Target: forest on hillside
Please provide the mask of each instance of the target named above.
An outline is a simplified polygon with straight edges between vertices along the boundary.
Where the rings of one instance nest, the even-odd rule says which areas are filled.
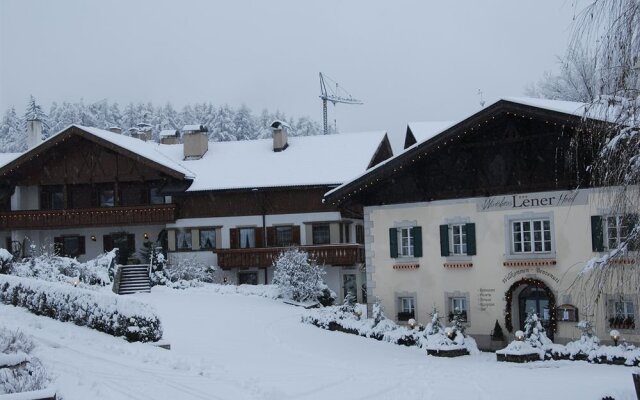
[[[18,152],[26,150],[25,120],[37,118],[43,121],[44,128],[43,137],[48,137],[73,124],[102,128],[119,127],[124,134],[131,134],[139,124],[149,124],[152,128],[153,136],[156,140],[160,131],[167,129],[181,129],[184,125],[201,124],[207,127],[210,141],[226,141],[249,140],[269,137],[271,133],[269,127],[272,121],[279,120],[286,122],[291,128],[290,135],[297,136],[315,135],[322,133],[322,125],[308,117],[290,117],[279,111],[273,112],[265,109],[257,116],[245,105],[235,108],[225,104],[217,106],[210,103],[199,103],[184,106],[181,110],[176,110],[171,103],[156,107],[152,102],[134,104],[129,102],[123,109],[118,103],[105,100],[87,104],[83,101],[71,102],[53,103],[46,113],[32,95],[22,113],[11,107],[4,112],[0,123],[0,152]]]

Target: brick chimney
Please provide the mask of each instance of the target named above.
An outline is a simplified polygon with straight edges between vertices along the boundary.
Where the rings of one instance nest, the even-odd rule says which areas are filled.
[[[42,142],[42,131],[43,129],[42,125],[42,121],[38,119],[32,120],[27,120],[27,145],[28,149],[34,148]]]
[[[182,130],[183,136],[183,142],[184,160],[192,160],[201,159],[208,150],[208,144],[207,127],[202,125],[185,125]]]
[[[281,121],[274,121],[271,125],[272,132],[273,138],[273,151],[276,152],[284,151],[288,146],[288,139],[287,135],[289,127],[287,124]]]

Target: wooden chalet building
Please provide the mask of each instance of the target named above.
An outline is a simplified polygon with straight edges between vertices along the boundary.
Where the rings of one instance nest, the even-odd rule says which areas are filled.
[[[272,260],[285,248],[295,246],[305,249],[326,267],[328,284],[341,297],[350,290],[362,300],[364,239],[361,210],[348,210],[322,204],[322,194],[393,155],[385,132],[376,132],[287,138],[287,125],[275,122],[272,126],[273,139],[236,142],[208,142],[206,128],[198,125],[184,127],[181,140],[174,131],[163,134],[162,143],[148,142],[146,135],[136,138],[105,130],[73,125],[42,142],[38,137],[42,127],[35,121],[30,124],[31,149],[21,154],[0,155],[0,233],[5,246],[21,256],[30,256],[36,247],[55,245],[61,254],[87,260],[115,247],[120,249],[120,263],[134,262],[145,241],[160,239],[166,247],[170,262],[192,259],[222,270],[228,283],[264,283],[270,281]]]
[[[582,317],[592,319],[600,337],[606,338],[610,329],[618,329],[627,340],[638,340],[640,325],[636,323],[640,294],[607,293],[596,312],[586,313],[569,287],[587,261],[615,249],[628,232],[630,223],[640,210],[630,210],[622,215],[612,212],[606,190],[592,188],[587,168],[593,158],[591,146],[571,146],[572,141],[588,142],[589,132],[583,120],[584,104],[533,99],[509,99],[496,102],[464,120],[427,133],[424,139],[411,144],[415,137],[407,139],[408,147],[401,153],[326,194],[325,201],[332,206],[364,210],[366,273],[369,302],[379,297],[387,314],[400,322],[413,318],[425,325],[435,305],[446,324],[454,311],[462,313],[468,327],[467,332],[474,336],[481,347],[488,348],[496,319],[507,332],[522,330],[526,313],[533,309],[539,314],[550,333],[559,342],[578,337],[577,320]],[[639,256],[634,247],[619,262],[629,262]],[[604,124],[600,120],[588,118],[590,124]]]

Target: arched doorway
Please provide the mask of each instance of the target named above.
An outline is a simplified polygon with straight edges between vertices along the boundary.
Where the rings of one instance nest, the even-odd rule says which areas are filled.
[[[527,313],[532,311],[537,313],[546,331],[548,337],[553,340],[553,336],[557,326],[556,321],[555,297],[553,293],[543,281],[531,278],[524,278],[512,284],[505,294],[506,303],[505,318],[505,326],[509,332],[520,329],[524,331],[524,325]]]
[[[545,290],[539,287],[527,285],[520,292],[518,296],[519,329],[524,330],[525,328],[525,317],[528,313],[535,312],[539,317],[545,330],[549,331],[550,320],[549,297],[546,293]]]

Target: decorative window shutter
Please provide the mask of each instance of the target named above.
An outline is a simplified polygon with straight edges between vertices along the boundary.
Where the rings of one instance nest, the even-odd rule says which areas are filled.
[[[393,258],[397,258],[398,256],[398,233],[396,228],[389,228],[389,237],[390,253],[390,257]]]
[[[236,249],[240,247],[239,244],[239,232],[238,228],[231,228],[230,231],[230,246],[232,249]]]
[[[422,231],[420,226],[417,226],[412,228],[412,234],[414,243],[414,257],[422,257],[423,253],[422,248]]]
[[[79,246],[78,255],[83,255],[86,253],[85,240],[85,236],[79,236],[78,238]]]
[[[103,251],[106,252],[113,250],[113,243],[112,236],[107,234],[108,235],[103,235]]]
[[[266,247],[273,246],[277,245],[276,244],[276,231],[275,233],[276,228],[274,227],[267,227],[267,240]]]
[[[592,250],[595,252],[600,252],[604,251],[604,243],[603,224],[601,216],[591,216],[591,224],[592,246]]]
[[[300,235],[301,235],[300,227],[299,225],[295,225],[293,226],[292,237],[292,244],[295,245],[300,245],[301,243]]]
[[[476,238],[475,223],[467,223],[466,226],[467,253],[467,255],[476,255]]]
[[[264,240],[264,229],[262,228],[256,228],[255,231],[255,238],[256,248],[261,248],[265,247]]]
[[[440,232],[440,241],[441,255],[442,257],[446,257],[450,255],[449,244],[449,226],[446,224],[442,225],[441,224],[439,228]]]

